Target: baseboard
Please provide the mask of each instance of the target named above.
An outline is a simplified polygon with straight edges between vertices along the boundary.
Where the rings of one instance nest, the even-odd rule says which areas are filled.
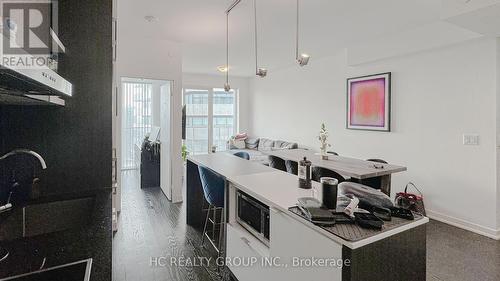
[[[482,235],[496,240],[500,240],[500,229],[495,230],[491,228],[486,227],[473,223],[460,219],[429,210],[426,210],[427,217],[456,227],[460,228]]]

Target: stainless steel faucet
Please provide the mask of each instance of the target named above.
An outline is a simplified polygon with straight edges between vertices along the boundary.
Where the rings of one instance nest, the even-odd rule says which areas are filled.
[[[25,154],[31,155],[38,159],[40,163],[42,169],[46,169],[47,167],[45,161],[41,155],[31,150],[25,149],[16,149],[12,151],[11,151],[0,157],[0,161],[14,155]],[[7,203],[4,205],[0,206],[0,213],[6,212],[12,210],[13,206],[10,202],[11,194],[12,196],[12,192],[11,190]],[[6,259],[7,259],[10,253],[9,251],[0,247],[0,262],[2,262]],[[44,257],[44,261],[41,268],[42,268],[45,263],[45,259]]]
[[[0,157],[0,160],[3,160],[11,156],[21,154],[26,154],[31,155],[38,159],[41,165],[42,169],[46,169],[47,167],[45,161],[40,154],[37,153],[31,150],[25,149],[16,149],[12,151],[11,151]]]

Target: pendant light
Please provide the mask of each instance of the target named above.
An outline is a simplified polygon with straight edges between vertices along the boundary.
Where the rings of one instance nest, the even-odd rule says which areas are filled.
[[[267,69],[266,68],[258,67],[258,46],[257,27],[257,0],[254,0],[254,32],[255,52],[255,61],[256,75],[262,78],[266,77],[267,73]]]
[[[309,61],[310,57],[309,55],[305,53],[301,53],[299,57],[299,11],[300,9],[299,4],[299,0],[297,0],[296,3],[296,60],[298,64],[302,67],[307,65]]]
[[[224,85],[224,89],[227,93],[228,92],[231,90],[231,87],[229,83],[229,12],[226,12],[226,69],[226,81]]]

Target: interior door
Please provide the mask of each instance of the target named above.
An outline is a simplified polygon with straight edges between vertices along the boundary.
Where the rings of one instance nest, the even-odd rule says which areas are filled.
[[[172,192],[171,169],[171,104],[170,100],[171,96],[171,83],[167,82],[166,84],[161,85],[160,90],[160,125],[161,129],[160,134],[161,147],[160,166],[160,185],[162,190],[168,199],[172,201]]]

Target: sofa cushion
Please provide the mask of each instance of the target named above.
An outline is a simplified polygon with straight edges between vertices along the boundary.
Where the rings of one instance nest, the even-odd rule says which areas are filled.
[[[285,146],[283,147],[286,149],[298,149],[298,143],[287,142]]]
[[[230,139],[228,143],[229,143],[229,149],[244,149],[246,145],[244,140],[240,139]]]
[[[234,142],[234,146],[238,149],[244,149],[246,145],[244,141],[245,140],[235,140]]]
[[[277,140],[274,141],[273,149],[281,149],[283,144],[285,143],[285,141]]]
[[[258,150],[261,151],[269,151],[273,149],[274,144],[274,140],[269,139],[265,138],[260,138],[258,146]]]
[[[245,140],[245,147],[248,149],[257,149],[259,144],[259,138],[248,138],[246,139]]]
[[[298,148],[298,144],[296,143],[288,142],[280,140],[276,140],[275,142],[274,140],[274,144],[273,148],[276,149],[294,149]]]

